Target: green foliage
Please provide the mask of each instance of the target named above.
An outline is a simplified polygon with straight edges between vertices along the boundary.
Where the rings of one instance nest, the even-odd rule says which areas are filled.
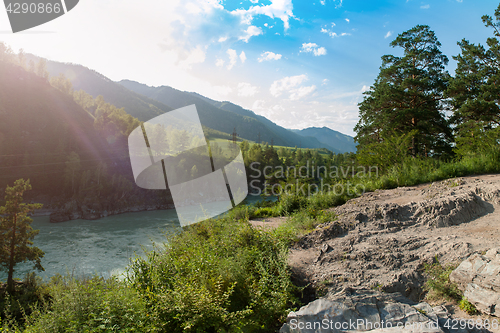
[[[73,87],[71,81],[69,80],[61,73],[60,75],[56,77],[52,77],[50,80],[50,84],[57,89],[64,93],[69,95],[73,95]]]
[[[10,326],[14,326],[24,325],[27,318],[32,312],[33,308],[40,304],[47,302],[50,298],[48,291],[44,287],[41,279],[36,277],[34,272],[26,274],[24,279],[20,283],[16,283],[16,289],[14,294],[10,294],[1,288],[0,289],[0,318],[4,320],[4,324],[10,323]]]
[[[495,19],[488,15],[482,16],[483,24],[494,29],[494,36],[487,39],[487,48],[481,44],[475,45],[464,39],[458,43],[461,49],[461,54],[453,58],[458,61],[456,73],[447,92],[451,99],[450,103],[453,108],[453,115],[451,120],[455,126],[456,146],[456,151],[461,157],[470,153],[484,152],[490,150],[492,146],[497,146],[500,141],[500,134],[498,126],[500,125],[500,110],[499,103],[500,87],[497,82],[500,78],[500,34],[498,29],[500,25],[500,4],[495,12]]]
[[[478,313],[478,311],[475,306],[471,303],[464,297],[463,296],[459,303],[459,308],[464,311],[468,313],[470,315],[474,315]]]
[[[382,170],[388,170],[393,166],[401,165],[411,154],[412,142],[413,138],[418,134],[418,130],[414,130],[400,135],[390,135],[382,138],[381,142],[368,143],[358,150],[357,156],[358,162],[362,165],[377,166]]]
[[[286,316],[287,311],[294,301],[293,293],[295,289],[290,280],[290,274],[287,264],[287,246],[269,233],[252,228],[247,222],[225,218],[218,220],[209,220],[189,227],[181,234],[171,236],[164,248],[159,248],[148,254],[146,259],[136,258],[130,269],[130,279],[133,285],[143,296],[151,314],[160,325],[160,332],[232,332],[244,330],[245,332],[264,331],[276,326]]]
[[[51,302],[45,302],[36,308],[32,315],[28,318],[25,332],[41,333],[52,332],[156,332],[155,328],[147,312],[145,304],[137,294],[137,292],[115,278],[105,279],[98,277],[93,277],[89,279],[77,280],[55,275],[45,287],[51,295]]]
[[[451,273],[457,266],[451,264],[446,266],[442,266],[436,258],[434,264],[424,264],[424,271],[428,278],[424,285],[424,290],[428,292],[427,298],[432,299],[439,299],[443,298],[458,301],[462,300],[462,293],[455,284],[449,281],[449,276]]]
[[[14,282],[14,269],[16,264],[22,262],[30,261],[34,263],[34,268],[44,271],[41,265],[41,258],[45,255],[42,250],[33,246],[33,240],[40,230],[33,230],[31,226],[32,219],[26,215],[42,207],[42,204],[27,204],[23,203],[23,196],[25,191],[31,190],[31,186],[29,180],[19,179],[14,182],[14,187],[7,186],[5,193],[5,205],[0,207],[0,240],[3,245],[0,249],[0,265],[8,271],[7,286],[7,291],[11,294],[15,293]]]
[[[307,197],[295,194],[296,193],[289,194],[285,194],[280,197],[277,210],[280,215],[289,215],[306,207],[307,205]]]
[[[392,137],[400,137],[411,132],[416,131],[412,136],[411,155],[416,156],[425,156],[430,155],[439,156],[450,151],[451,131],[445,118],[441,101],[445,98],[444,94],[450,77],[445,68],[448,62],[447,57],[440,52],[441,45],[434,33],[428,26],[418,25],[413,28],[400,34],[391,44],[392,47],[401,47],[404,52],[403,58],[390,55],[382,56],[382,65],[378,76],[370,90],[366,92],[364,100],[359,104],[360,120],[355,128],[357,135],[355,139],[359,144],[358,148],[364,149],[368,144],[379,144]]]

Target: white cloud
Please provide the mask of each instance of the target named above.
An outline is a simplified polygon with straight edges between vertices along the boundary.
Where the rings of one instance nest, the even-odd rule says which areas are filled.
[[[325,0],[320,0],[321,5],[325,6],[323,5],[325,5]]]
[[[229,57],[229,63],[227,67],[228,70],[231,70],[237,62],[238,56],[236,51],[232,49],[228,49],[227,52],[227,53]]]
[[[253,96],[254,95],[258,92],[259,88],[256,86],[254,86],[249,83],[245,82],[242,82],[238,84],[238,96],[247,97]]]
[[[385,39],[390,37],[391,35],[392,37],[393,32],[392,31],[388,31],[386,35],[384,37]]]
[[[428,3],[427,5],[423,5],[419,8],[424,9],[429,9],[430,7],[430,6]]]
[[[290,77],[285,77],[279,80],[274,81],[272,84],[270,88],[270,93],[275,97],[276,97],[280,96],[283,92],[291,89],[294,88],[302,83],[302,82],[308,80],[307,75],[304,74]]]
[[[191,69],[193,64],[203,63],[205,61],[205,57],[206,53],[205,54],[206,47],[198,46],[197,47],[189,51],[190,52],[185,51],[184,54],[184,59],[180,61],[179,62],[179,67],[187,70]]]
[[[349,36],[352,34],[348,33],[343,33],[337,34],[337,33],[327,29],[323,28],[321,30],[322,33],[326,33],[327,34],[332,38],[338,37]]]
[[[271,0],[271,4],[263,6],[253,6],[247,10],[239,9],[231,12],[241,17],[243,22],[247,22],[249,25],[252,21],[254,15],[264,15],[269,17],[273,19],[276,18],[280,19],[283,22],[285,31],[289,28],[289,21],[290,17],[294,17],[293,12],[293,7],[292,0]]]
[[[223,67],[225,62],[223,59],[217,59],[216,62],[216,66],[219,67]]]
[[[315,84],[311,86],[303,87],[299,87],[299,88],[292,91],[291,92],[290,97],[289,95],[290,100],[298,100],[308,95],[313,92],[316,88]]]
[[[224,42],[229,38],[226,36],[222,37],[221,36],[218,40],[218,42],[222,43],[223,42]]]
[[[255,4],[259,2],[259,0],[251,0],[249,1]]]
[[[268,51],[265,52],[260,55],[260,58],[258,58],[258,62],[260,62],[272,60],[278,60],[282,58],[282,55],[280,54],[276,54],[272,52]]]
[[[247,43],[251,37],[260,35],[263,33],[261,28],[252,25],[250,26],[249,26],[245,32],[245,34],[239,37],[239,40],[242,40]]]
[[[326,85],[329,81],[328,79],[324,79],[323,78],[322,85]]]
[[[350,20],[347,18],[344,20],[348,23],[350,23]]]
[[[239,56],[242,63],[243,63],[245,62],[247,58],[245,53],[246,52],[242,51]]]
[[[307,75],[303,74],[298,76],[285,77],[279,80],[273,82],[270,88],[270,92],[274,97],[278,97],[284,93],[289,93],[289,100],[298,100],[310,94],[316,89],[316,85],[308,86],[300,86],[303,82],[308,80]]]
[[[326,55],[327,53],[326,48],[322,47],[319,48],[314,50],[313,52],[315,56],[317,56]]]
[[[255,100],[255,101],[252,106],[252,110],[259,110],[264,109],[265,103],[265,101],[263,100]]]
[[[300,52],[306,52],[304,53],[314,52],[312,53],[316,56],[326,55],[327,53],[326,49],[324,47],[320,47],[315,43],[303,43]]]

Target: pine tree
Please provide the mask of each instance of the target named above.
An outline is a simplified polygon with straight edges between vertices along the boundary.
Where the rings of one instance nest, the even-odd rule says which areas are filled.
[[[475,45],[464,39],[458,43],[461,49],[461,54],[453,57],[458,62],[455,77],[451,82],[448,92],[453,110],[452,122],[455,126],[455,134],[457,145],[457,152],[462,155],[472,152],[483,151],[496,144],[500,134],[498,128],[500,124],[500,110],[499,106],[500,98],[500,45],[499,41],[500,33],[500,4],[495,13],[495,20],[486,14],[482,19],[486,26],[494,29],[494,37],[487,38],[487,48],[480,44]]]
[[[0,264],[8,271],[7,288],[9,293],[14,293],[14,282],[13,278],[14,268],[17,263],[29,261],[34,262],[34,268],[43,271],[41,264],[41,258],[45,255],[42,250],[34,246],[32,241],[39,232],[39,230],[33,230],[31,226],[32,219],[26,215],[42,207],[42,204],[27,204],[23,203],[23,195],[25,191],[32,189],[29,180],[18,179],[15,182],[13,187],[6,186],[5,194],[6,205],[0,207],[0,240],[2,245],[0,249]]]
[[[358,151],[365,149],[374,143],[382,143],[387,138],[392,138],[414,132],[409,153],[413,156],[438,156],[450,152],[451,131],[448,123],[444,115],[444,92],[448,86],[449,75],[445,68],[449,59],[439,51],[441,45],[434,33],[428,26],[419,25],[401,34],[391,43],[391,47],[401,47],[405,54],[401,57],[386,55],[382,56],[382,64],[379,74],[370,90],[366,92],[364,100],[359,104],[360,120],[355,128],[357,135],[355,139],[359,143]]]

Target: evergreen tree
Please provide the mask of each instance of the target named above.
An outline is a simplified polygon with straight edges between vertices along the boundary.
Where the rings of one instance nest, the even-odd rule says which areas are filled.
[[[37,64],[36,69],[36,74],[41,77],[48,80],[49,78],[49,74],[47,70],[47,63],[45,59],[41,58],[40,59]]]
[[[32,189],[29,180],[20,179],[15,181],[14,186],[6,188],[5,205],[0,207],[0,239],[2,246],[0,249],[0,264],[8,271],[7,288],[9,293],[14,293],[14,282],[13,278],[14,268],[17,263],[28,261],[34,262],[34,267],[39,270],[44,270],[40,260],[43,256],[44,252],[38,248],[33,246],[32,240],[40,231],[32,229],[31,224],[32,220],[27,214],[41,208],[43,204],[27,204],[23,203],[23,195],[25,191]]]
[[[404,135],[414,131],[411,147],[409,154],[416,156],[441,155],[450,151],[451,131],[448,123],[444,115],[444,93],[449,80],[449,75],[445,69],[449,59],[439,51],[441,45],[434,33],[428,26],[419,25],[401,34],[391,43],[391,47],[401,47],[405,54],[401,57],[386,55],[382,56],[382,64],[379,75],[370,90],[366,92],[364,100],[359,104],[360,120],[355,128],[357,135],[355,139],[359,143],[358,151],[365,149],[372,143],[382,143],[385,139]]]
[[[495,13],[495,19],[487,15],[483,16],[482,19],[486,26],[494,28],[494,37],[487,38],[487,49],[480,44],[475,45],[464,39],[458,43],[461,49],[461,54],[453,58],[458,62],[455,77],[451,82],[448,93],[451,98],[451,103],[454,113],[452,117],[452,122],[455,126],[455,134],[457,146],[456,150],[461,156],[470,152],[484,151],[497,144],[500,135],[498,127],[500,123],[500,110],[499,106],[500,98],[500,45],[499,41],[500,33],[500,4]]]

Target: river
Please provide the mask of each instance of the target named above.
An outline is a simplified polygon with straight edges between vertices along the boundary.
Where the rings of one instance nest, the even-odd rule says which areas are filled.
[[[100,276],[109,277],[110,275],[123,276],[130,259],[137,255],[144,256],[144,251],[149,251],[153,249],[154,243],[162,244],[166,241],[165,232],[182,232],[175,210],[166,210],[150,211],[115,215],[96,220],[76,220],[60,223],[49,223],[49,217],[33,217],[32,227],[40,231],[34,241],[34,245],[46,252],[41,262],[46,271],[36,273],[45,279],[56,274],[69,275],[80,277],[96,274]],[[34,266],[30,263],[23,263],[16,266],[15,278],[21,279]],[[6,273],[3,269],[0,273],[0,281],[5,281]],[[248,196],[247,202],[255,202],[260,198]]]

